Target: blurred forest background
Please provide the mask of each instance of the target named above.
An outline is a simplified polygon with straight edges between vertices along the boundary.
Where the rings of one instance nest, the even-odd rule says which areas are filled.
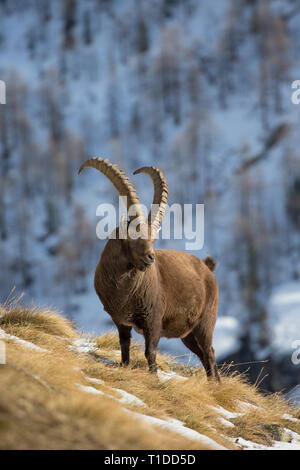
[[[252,381],[265,377],[262,385],[271,390],[288,388],[300,382],[300,366],[292,363],[293,342],[300,340],[300,107],[291,102],[291,82],[300,78],[300,5],[298,0],[224,0],[216,2],[191,0],[0,0],[0,79],[6,82],[6,105],[0,105],[0,300],[5,301],[14,285],[17,293],[25,292],[24,302],[51,304],[59,308],[83,329],[101,332],[112,327],[108,315],[103,313],[93,289],[93,272],[104,244],[96,238],[96,206],[102,202],[117,202],[117,195],[111,184],[99,173],[90,171],[78,178],[77,171],[82,161],[93,156],[107,157],[127,172],[143,201],[152,202],[152,186],[145,176],[132,177],[132,171],[145,164],[156,165],[162,169],[169,183],[169,203],[205,203],[205,247],[219,262],[217,273],[221,294],[215,346],[218,361],[251,362],[265,360],[269,362],[242,365],[240,370],[248,369]],[[184,240],[158,241],[157,246],[184,249]],[[177,342],[171,351],[185,354]]]

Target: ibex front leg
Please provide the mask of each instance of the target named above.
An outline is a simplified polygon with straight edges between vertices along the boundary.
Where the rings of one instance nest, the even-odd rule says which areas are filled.
[[[147,360],[149,367],[149,371],[156,373],[157,369],[156,357],[157,347],[160,338],[161,324],[156,325],[152,324],[144,328],[145,346],[145,356]]]
[[[128,366],[130,359],[130,349],[131,333],[131,329],[133,328],[123,325],[117,325],[117,326],[119,333],[119,338],[121,350],[121,353],[122,365]]]

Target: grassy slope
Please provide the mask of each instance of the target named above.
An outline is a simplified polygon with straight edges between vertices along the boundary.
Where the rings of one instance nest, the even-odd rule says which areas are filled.
[[[208,383],[202,370],[183,367],[175,364],[169,357],[158,355],[159,368],[167,372],[174,369],[188,380],[182,381],[174,379],[163,382],[148,372],[142,349],[138,344],[132,344],[132,365],[128,368],[120,368],[116,362],[120,358],[118,338],[113,333],[89,340],[98,346],[92,354],[76,351],[73,341],[81,337],[71,323],[59,315],[48,310],[11,305],[0,308],[0,330],[40,346],[44,350],[33,350],[11,338],[5,338],[7,363],[0,366],[0,449],[38,449],[190,449],[209,448],[208,444],[185,438],[173,432],[150,425],[130,414],[128,410],[164,419],[175,418],[184,422],[186,426],[213,439],[217,443],[231,449],[240,448],[233,438],[241,437],[261,444],[271,445],[273,441],[288,438],[282,429],[287,428],[300,433],[300,422],[285,419],[281,416],[287,413],[300,419],[299,411],[292,409],[277,395],[264,396],[254,387],[247,383],[245,377],[231,374],[223,370],[222,384]],[[145,407],[120,403],[121,394],[116,389],[121,389],[134,395],[145,403]],[[232,412],[243,412],[239,415],[224,420],[217,410],[216,406],[221,406]],[[89,393],[79,388],[78,384],[96,389],[104,394]],[[254,405],[241,410],[240,400]],[[115,363],[102,363],[101,358],[109,359]],[[90,377],[98,379],[97,383],[89,381]],[[109,398],[105,394],[118,399]],[[228,425],[228,421],[235,425]]]

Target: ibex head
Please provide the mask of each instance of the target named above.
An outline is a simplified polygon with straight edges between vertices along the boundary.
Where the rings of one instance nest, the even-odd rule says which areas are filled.
[[[118,191],[120,195],[126,203],[129,220],[122,224],[122,237],[118,237],[118,242],[122,244],[123,252],[125,252],[130,264],[143,272],[154,263],[155,259],[153,244],[157,236],[166,207],[168,195],[168,187],[165,179],[161,171],[154,167],[143,167],[135,171],[134,174],[141,173],[147,173],[151,178],[154,185],[154,196],[152,206],[148,216],[148,221],[145,220],[141,205],[134,188],[123,170],[119,169],[117,165],[113,165],[106,159],[96,158],[92,158],[83,163],[78,171],[79,175],[83,169],[87,167],[95,168],[108,177]],[[116,233],[120,233],[120,226]],[[124,224],[126,229],[124,234]]]

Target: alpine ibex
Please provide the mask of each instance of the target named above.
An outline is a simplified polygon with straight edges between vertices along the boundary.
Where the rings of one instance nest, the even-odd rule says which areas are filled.
[[[109,313],[118,329],[123,365],[129,365],[131,332],[132,328],[145,336],[145,355],[151,372],[157,372],[156,355],[157,345],[161,337],[180,338],[187,347],[200,358],[208,376],[219,380],[212,343],[212,338],[216,320],[218,303],[218,285],[213,272],[217,263],[209,256],[203,261],[189,253],[172,250],[154,250],[153,244],[165,211],[168,194],[167,183],[161,171],[154,167],[143,167],[133,173],[147,173],[151,178],[154,185],[153,205],[146,221],[135,190],[124,172],[107,160],[92,158],[83,163],[79,170],[79,174],[86,167],[95,168],[107,176],[122,197],[126,196],[129,223],[139,217],[139,229],[148,235],[135,239],[131,238],[129,229],[126,238],[121,239],[118,228],[114,239],[110,238],[106,244],[96,269],[94,281],[95,289],[105,309]],[[133,217],[128,209],[135,206],[135,214]],[[157,207],[155,214],[151,212]]]

